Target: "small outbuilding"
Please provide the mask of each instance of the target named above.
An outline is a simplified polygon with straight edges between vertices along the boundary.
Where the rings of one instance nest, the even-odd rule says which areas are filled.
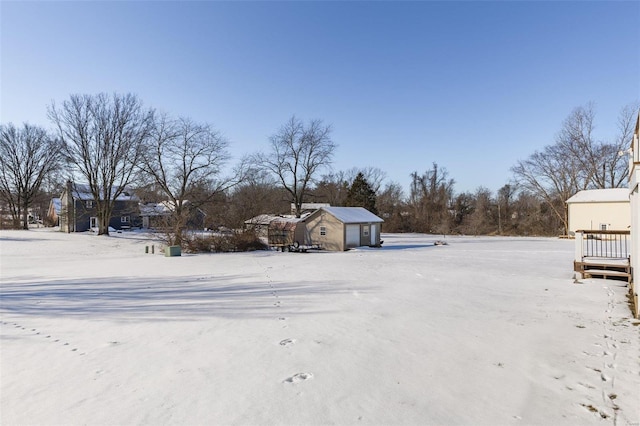
[[[631,213],[629,195],[629,189],[625,188],[612,188],[608,189],[602,189],[586,190],[580,191],[566,201],[568,209],[568,229],[570,234],[574,233],[578,230],[627,230],[630,226]]]
[[[265,239],[270,247],[286,250],[294,250],[298,251],[314,248],[332,251],[343,251],[356,247],[364,246],[379,247],[382,243],[380,236],[383,219],[362,207],[332,207],[328,206],[319,208],[312,212],[303,214],[300,218],[282,215],[260,215],[245,221],[245,227],[255,230],[260,237]]]
[[[315,245],[327,250],[336,251],[344,251],[355,247],[366,246],[377,247],[381,246],[381,226],[384,220],[362,207],[322,207],[305,218],[304,223],[307,238]]]

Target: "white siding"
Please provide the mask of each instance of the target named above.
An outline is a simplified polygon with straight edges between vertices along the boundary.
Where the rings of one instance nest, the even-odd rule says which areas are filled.
[[[630,203],[628,202],[605,202],[583,203],[572,203],[568,205],[569,225],[569,231],[574,232],[578,230],[597,230],[601,229],[601,225],[606,225],[606,229],[611,230],[629,230],[631,214],[630,207]]]

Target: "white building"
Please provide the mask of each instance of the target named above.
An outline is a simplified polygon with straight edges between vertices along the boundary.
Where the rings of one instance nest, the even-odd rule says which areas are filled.
[[[626,188],[613,188],[607,189],[584,190],[577,193],[566,201],[568,208],[568,226],[569,234],[572,235],[578,230],[629,230],[631,223],[631,210],[629,196],[629,190]]]

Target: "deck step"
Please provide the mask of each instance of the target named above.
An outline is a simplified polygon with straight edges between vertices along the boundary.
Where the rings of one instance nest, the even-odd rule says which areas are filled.
[[[582,271],[585,274],[594,275],[611,276],[630,277],[630,273],[623,271],[610,270],[596,269],[587,269]]]

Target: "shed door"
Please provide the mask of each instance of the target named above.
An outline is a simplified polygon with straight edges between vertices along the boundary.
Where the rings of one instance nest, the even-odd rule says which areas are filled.
[[[346,225],[346,247],[356,247],[360,246],[360,225],[356,224],[357,225]]]

